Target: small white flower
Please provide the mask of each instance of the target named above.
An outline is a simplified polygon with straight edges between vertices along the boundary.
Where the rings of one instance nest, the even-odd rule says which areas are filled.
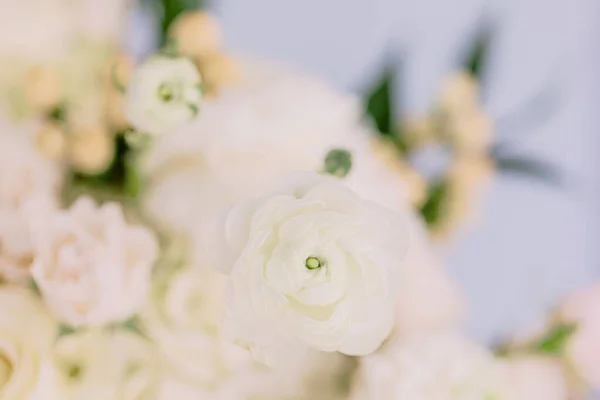
[[[29,229],[30,220],[37,215],[43,215],[54,210],[58,202],[59,185],[61,178],[58,168],[45,160],[36,151],[32,143],[27,140],[24,132],[0,132],[0,278],[12,282],[20,282],[30,277],[30,268],[33,257],[33,252]]]
[[[48,307],[64,322],[74,326],[90,324],[95,325],[126,319],[138,310],[144,301],[149,284],[151,269],[157,255],[157,244],[153,236],[146,228],[126,224],[120,206],[112,202],[99,207],[89,197],[80,197],[69,210],[56,212],[37,221],[33,234],[35,256],[32,268],[32,274]]]
[[[201,80],[200,74],[191,60],[181,57],[154,56],[143,63],[135,72],[131,79],[127,92],[127,99],[125,107],[126,116],[138,131],[154,135],[159,135],[170,132],[193,119],[198,115],[202,97]]]
[[[61,337],[57,342],[53,351],[54,361],[64,380],[67,394],[65,398],[75,400],[104,400],[108,399],[135,400],[148,398],[155,390],[154,386],[158,371],[157,358],[150,343],[138,335],[124,330],[118,331],[90,329],[81,331]]]
[[[266,196],[233,207],[208,233],[207,249],[212,265],[228,274],[231,291],[225,323],[230,333],[238,343],[249,348],[255,358],[268,364],[277,364],[281,357],[292,357],[290,349],[300,354],[308,347],[323,351],[336,351],[350,355],[364,355],[375,351],[389,335],[393,325],[396,278],[408,246],[407,221],[400,216],[376,204],[362,199],[334,178],[305,173],[289,176]]]
[[[0,291],[0,301],[2,313],[0,320],[0,398],[8,400],[26,400],[63,399],[60,381],[51,359],[51,349],[57,333],[57,325],[38,298],[31,292],[21,288],[10,286],[1,286]]]
[[[507,399],[504,377],[501,369],[492,355],[486,348],[473,343],[456,333],[441,332],[433,335],[416,335],[386,344],[386,348],[362,359],[352,398],[356,400],[455,400]]]

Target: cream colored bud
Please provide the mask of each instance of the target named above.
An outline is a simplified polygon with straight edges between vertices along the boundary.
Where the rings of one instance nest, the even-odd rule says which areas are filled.
[[[235,83],[239,81],[241,76],[241,72],[239,66],[235,60],[226,54],[221,52],[214,52],[197,59],[197,63],[199,67],[204,84],[206,95],[213,96],[217,94],[224,87]]]
[[[128,55],[121,53],[115,56],[108,64],[108,67],[106,73],[106,80],[110,90],[121,92],[127,87],[135,69],[135,63]]]
[[[403,179],[408,191],[408,199],[413,207],[419,207],[426,201],[428,190],[428,185],[426,179],[416,170],[405,164],[404,167],[399,169],[399,172]]]
[[[472,155],[482,154],[487,152],[493,141],[493,123],[490,117],[483,110],[475,109],[470,112],[462,114],[451,120],[448,128],[448,132],[451,141],[456,151]]]
[[[130,124],[125,114],[125,103],[124,96],[116,90],[109,90],[106,95],[106,102],[105,106],[106,118],[108,123],[110,127],[118,131],[120,130],[124,130],[130,126]]]
[[[196,11],[182,13],[174,22],[169,31],[169,38],[175,40],[177,51],[184,55],[192,57],[204,55],[215,51],[220,47],[221,41],[221,32],[218,22],[208,13]]]
[[[428,188],[425,178],[417,171],[402,160],[397,150],[391,142],[378,138],[371,141],[371,145],[377,157],[383,161],[392,171],[396,172],[403,184],[407,187],[408,193],[408,200],[413,206],[417,207],[421,205],[426,199]]]
[[[57,105],[61,99],[62,88],[59,74],[55,69],[43,66],[37,66],[28,71],[26,75],[23,89],[26,103],[36,111],[46,111]]]
[[[48,122],[43,125],[36,135],[36,145],[39,151],[46,157],[51,160],[59,160],[63,158],[65,154],[67,145],[65,134],[60,125],[52,122]]]
[[[452,115],[470,110],[478,104],[478,84],[476,80],[472,75],[465,71],[460,71],[450,76],[443,85],[439,100],[439,106],[446,112]]]
[[[71,165],[76,171],[88,174],[97,174],[105,171],[110,164],[114,156],[114,142],[113,137],[106,132],[103,128],[97,127],[91,127],[86,129],[82,129],[73,133],[69,141],[68,154],[69,160]]]
[[[495,168],[492,160],[487,157],[460,157],[453,162],[448,176],[446,196],[443,206],[442,219],[430,230],[434,239],[445,239],[460,226],[471,226],[477,223],[481,215],[480,211],[483,195],[493,176]]]
[[[414,148],[421,148],[435,141],[436,135],[434,124],[431,118],[425,117],[419,118],[411,118],[404,120],[400,129],[409,147]]]

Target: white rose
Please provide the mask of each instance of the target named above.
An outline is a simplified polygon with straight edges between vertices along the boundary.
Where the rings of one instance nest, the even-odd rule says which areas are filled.
[[[32,218],[38,215],[43,215],[55,209],[58,202],[59,185],[61,178],[58,168],[43,159],[36,151],[33,145],[26,137],[24,132],[0,132],[0,277],[4,280],[12,282],[21,282],[30,276],[30,267],[33,257],[33,252],[29,229],[29,225]]]
[[[226,340],[221,333],[221,322],[225,309],[225,277],[213,270],[186,267],[173,272],[169,271],[157,276],[149,301],[140,314],[140,318],[145,330],[156,343],[162,358],[167,365],[183,377],[204,387],[210,387],[228,379],[235,370],[252,364],[252,360],[246,352]]]
[[[5,57],[15,57],[36,62],[44,62],[55,60],[66,52],[69,42],[69,36],[72,32],[71,11],[67,3],[61,0],[28,0],[19,2],[5,1],[0,3],[0,54]]]
[[[289,365],[279,369],[268,369],[254,361],[248,352],[232,343],[223,335],[221,322],[225,312],[225,287],[226,277],[213,270],[196,267],[184,267],[174,271],[168,270],[157,276],[148,304],[140,314],[141,325],[156,345],[163,368],[159,392],[164,398],[257,399],[268,394],[280,398],[298,393],[307,389],[307,381],[313,374],[323,377],[335,376],[336,372],[342,369],[337,359],[315,354],[301,365]],[[327,385],[320,385],[323,390]]]
[[[564,400],[569,399],[565,373],[558,360],[549,357],[545,357],[528,355],[521,355],[501,360],[501,367],[503,368],[509,394],[509,400]]]
[[[37,221],[33,236],[35,255],[32,271],[33,278],[38,286],[47,305],[63,322],[75,326],[90,324],[94,325],[123,320],[135,313],[141,306],[145,298],[149,284],[151,269],[157,256],[157,244],[152,234],[144,227],[128,225],[125,221],[120,206],[114,202],[98,207],[90,197],[80,197],[68,210],[55,212]]]
[[[193,119],[198,115],[202,96],[200,75],[196,67],[191,60],[181,57],[153,56],[138,67],[131,79],[127,92],[127,98],[125,108],[126,115],[135,128],[144,133],[159,135],[170,132]]]
[[[156,356],[150,343],[138,335],[124,330],[100,330],[90,329],[63,336],[57,341],[54,350],[54,360],[61,373],[66,386],[66,400],[105,400],[109,399],[128,400],[135,400],[146,399],[155,392],[155,386],[158,373],[158,366]]]
[[[35,295],[26,289],[3,285],[0,289],[0,304],[2,304],[2,314],[0,318],[0,397],[4,400],[58,400],[63,399],[59,379],[51,359],[51,349],[57,333],[57,325]]]
[[[258,199],[235,206],[208,233],[207,249],[212,265],[229,274],[231,292],[225,324],[238,343],[248,347],[255,358],[268,364],[277,364],[276,356],[287,357],[291,349],[301,353],[307,346],[324,351],[336,351],[350,355],[364,355],[375,351],[390,333],[393,324],[396,277],[408,246],[406,220],[378,205],[364,200],[333,178],[306,173],[286,177],[285,183],[275,187],[270,193]]]
[[[79,0],[73,4],[75,8],[75,22],[80,32],[85,35],[93,39],[109,41],[107,40],[115,41],[118,39],[122,29],[128,7],[132,4],[132,0],[108,0],[100,2],[93,0]]]
[[[356,377],[353,396],[353,400],[461,400],[506,399],[507,390],[501,369],[491,353],[485,348],[473,343],[456,333],[441,332],[433,335],[416,335],[388,343],[384,349],[360,360],[360,370]]]

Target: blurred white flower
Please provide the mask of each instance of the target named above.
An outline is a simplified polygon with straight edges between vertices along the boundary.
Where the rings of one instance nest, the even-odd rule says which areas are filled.
[[[35,252],[32,274],[48,307],[64,322],[73,326],[102,324],[126,319],[141,307],[147,293],[152,266],[157,256],[157,244],[152,234],[144,227],[127,225],[119,205],[111,203],[98,207],[90,197],[80,197],[68,210],[56,212],[36,221],[33,238]]]
[[[196,383],[202,387],[210,387],[229,378],[233,371],[252,364],[252,360],[247,353],[224,338],[221,333],[221,323],[225,310],[225,277],[215,271],[208,269],[186,267],[157,277],[148,303],[139,316],[145,329],[157,345],[162,358],[169,367],[188,380]]]
[[[12,58],[18,60],[26,60],[30,62],[41,62],[56,61],[65,54],[70,43],[69,39],[73,26],[71,22],[72,10],[68,1],[62,0],[27,0],[23,1],[4,1],[0,3],[0,57]]]
[[[109,399],[132,400],[151,398],[150,395],[154,393],[158,370],[157,360],[150,343],[136,334],[123,330],[100,330],[92,329],[81,331],[63,336],[58,340],[53,351],[54,355],[54,361],[59,369],[66,386],[66,394],[64,398],[70,400],[105,400]]]
[[[30,275],[30,268],[33,257],[33,252],[29,229],[30,220],[37,216],[46,214],[55,209],[58,203],[59,186],[61,179],[60,171],[56,166],[45,160],[36,150],[32,142],[27,139],[26,132],[0,132],[0,278],[11,282],[26,280]]]
[[[101,1],[93,0],[77,0],[71,4],[74,8],[74,21],[79,33],[84,35],[89,38],[101,41],[115,41],[120,38],[128,9],[133,4],[132,0],[105,0]]]
[[[4,285],[0,289],[0,304],[2,304],[2,316],[0,320],[0,398],[8,400],[28,400],[63,399],[63,395],[59,377],[51,359],[51,349],[57,333],[57,325],[38,298],[31,292],[22,288]]]
[[[254,200],[234,206],[206,233],[209,264],[228,274],[231,291],[225,323],[226,327],[237,342],[248,348],[256,359],[267,364],[278,364],[281,358],[292,357],[290,351],[302,352],[308,346],[321,351],[336,351],[351,355],[364,355],[375,351],[391,332],[394,320],[396,278],[408,247],[407,220],[375,203],[362,199],[334,178],[320,176],[314,173],[304,173],[286,177],[267,194]]]
[[[197,221],[192,222],[188,215],[198,215],[200,220],[209,218],[223,207],[247,199],[270,185],[284,174],[291,171],[315,171],[321,168],[326,154],[333,148],[351,144],[354,136],[365,136],[366,132],[360,127],[361,107],[357,98],[338,93],[317,79],[267,63],[245,62],[243,71],[246,81],[223,91],[216,99],[204,103],[201,118],[172,134],[159,137],[143,162],[143,170],[150,187],[143,201],[148,212],[165,226],[191,234],[196,229]]]
[[[356,379],[353,400],[461,400],[506,399],[507,390],[502,371],[491,353],[486,349],[473,343],[456,333],[439,333],[434,335],[419,335],[386,344],[386,347],[377,353],[363,358],[360,362],[360,371]]]
[[[558,360],[551,358],[527,355],[522,355],[500,360],[509,393],[508,400],[565,400],[569,398],[568,394],[567,385],[564,372]]]
[[[572,293],[563,303],[559,311],[561,321],[577,325],[574,333],[568,339],[563,354],[569,365],[580,379],[588,386],[600,391],[600,284],[595,284]]]
[[[196,67],[192,61],[183,57],[153,56],[140,65],[133,75],[127,90],[125,109],[126,115],[135,128],[140,132],[155,135],[169,133],[192,120],[198,115],[202,98],[201,77]]]

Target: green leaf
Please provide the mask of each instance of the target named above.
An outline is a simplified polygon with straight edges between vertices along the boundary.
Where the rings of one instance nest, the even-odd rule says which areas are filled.
[[[429,191],[427,199],[420,209],[420,212],[428,226],[433,226],[438,223],[443,215],[443,206],[447,196],[448,186],[446,181],[441,181],[429,187]]]
[[[534,350],[541,353],[551,355],[561,355],[568,340],[576,330],[576,325],[570,324],[561,324],[556,326],[542,338],[534,344]]]
[[[564,186],[564,178],[561,172],[556,169],[556,167],[545,161],[530,157],[511,155],[504,155],[497,152],[492,152],[492,157],[499,172],[503,174],[511,174],[531,178],[554,187],[559,187]]]
[[[472,44],[470,49],[467,54],[463,63],[463,68],[470,73],[476,78],[480,80],[482,76],[482,72],[485,67],[485,63],[488,56],[489,51],[492,39],[492,30],[490,25],[487,25],[482,28]]]
[[[372,118],[379,132],[384,136],[392,136],[394,124],[393,117],[394,108],[393,101],[393,75],[391,71],[387,69],[374,87],[368,91],[365,102],[366,108],[366,114]]]
[[[197,10],[203,7],[203,0],[162,0],[161,37],[161,42],[163,45],[167,43],[169,28],[178,16],[186,11]]]
[[[350,171],[352,167],[352,155],[349,151],[342,149],[332,149],[326,156],[324,164],[324,172],[340,178],[345,177]]]
[[[59,328],[58,336],[59,338],[64,336],[72,334],[76,332],[76,329],[70,326],[66,325],[60,325]]]
[[[132,317],[123,323],[123,328],[143,337],[146,337],[146,335],[138,318],[136,317]]]

